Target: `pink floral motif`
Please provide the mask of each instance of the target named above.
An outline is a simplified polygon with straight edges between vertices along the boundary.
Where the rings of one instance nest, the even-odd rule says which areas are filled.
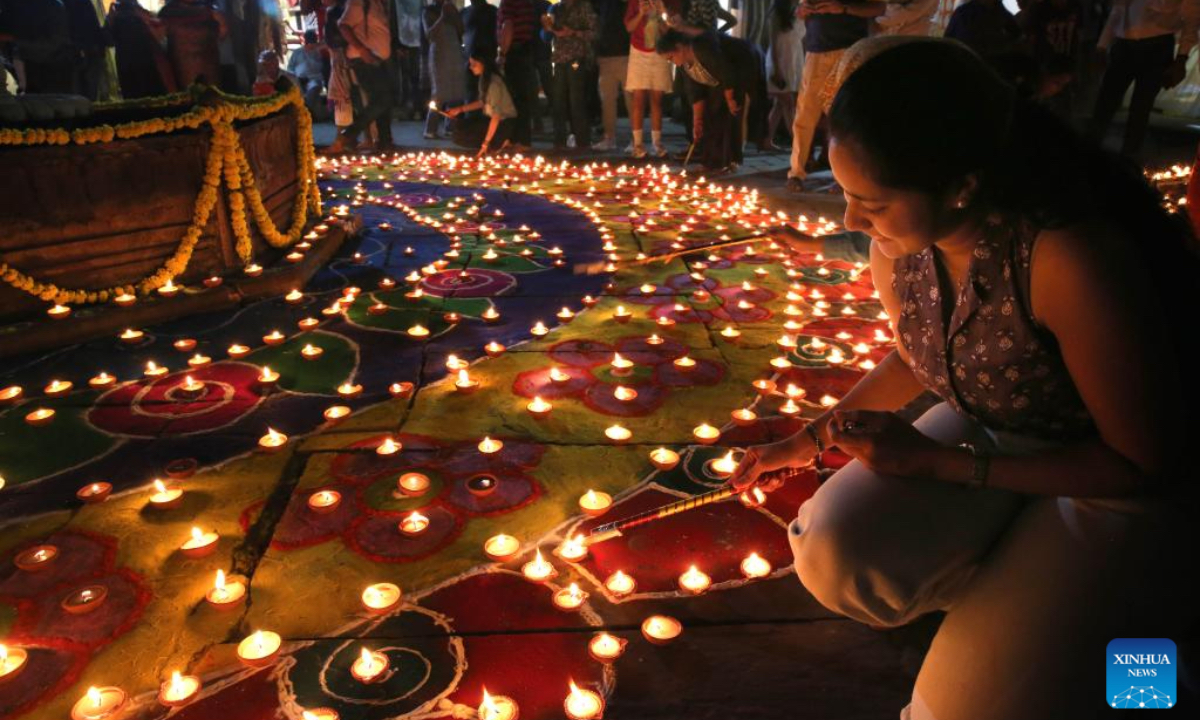
[[[557,382],[550,378],[551,367],[521,372],[514,381],[513,391],[516,395],[531,398],[538,395],[544,399],[577,398],[596,413],[620,417],[642,417],[654,412],[665,402],[672,388],[715,385],[723,379],[726,369],[719,363],[704,359],[696,359],[696,364],[688,370],[678,369],[673,362],[687,353],[687,347],[674,340],[666,340],[660,345],[649,345],[642,336],[628,336],[617,341],[615,345],[591,340],[571,340],[556,344],[548,353],[568,379]],[[617,352],[635,364],[635,369],[627,377],[613,376],[609,363]],[[632,389],[638,394],[632,400],[619,400],[614,393],[619,384]]]
[[[711,323],[715,321],[742,323],[758,323],[770,319],[774,314],[762,304],[776,299],[776,294],[769,289],[753,286],[748,290],[741,285],[723,286],[717,279],[707,278],[699,284],[688,274],[674,275],[666,281],[666,287],[676,292],[660,292],[650,295],[641,294],[637,287],[627,289],[628,301],[635,304],[652,305],[650,316],[656,319],[664,317],[680,323]],[[698,289],[708,292],[708,298],[699,299],[694,295]]]
[[[467,298],[492,297],[503,294],[518,285],[516,280],[510,273],[480,268],[471,268],[465,270],[443,271],[426,277],[421,284],[425,292],[431,296]]]
[[[479,452],[474,442],[443,443],[424,436],[401,434],[395,438],[404,448],[394,455],[382,456],[370,451],[379,446],[384,437],[369,438],[352,444],[337,455],[331,467],[332,482],[319,488],[307,488],[292,497],[271,541],[273,549],[294,550],[341,538],[349,548],[376,562],[407,562],[434,554],[454,541],[471,518],[509,513],[536,500],[543,490],[528,472],[539,464],[544,449],[538,444],[512,440],[497,453],[486,455]],[[416,508],[402,511],[377,508],[371,498],[377,482],[395,479],[404,472],[420,472],[439,478],[441,482]],[[311,511],[307,505],[308,496],[320,490],[335,490],[343,496],[336,510],[322,514]],[[429,526],[420,535],[408,536],[399,532],[398,523],[415,509],[429,519]],[[473,479],[485,475],[495,479],[495,489],[487,494],[472,493],[467,484]],[[241,525],[247,529],[264,504],[261,500],[242,510]]]

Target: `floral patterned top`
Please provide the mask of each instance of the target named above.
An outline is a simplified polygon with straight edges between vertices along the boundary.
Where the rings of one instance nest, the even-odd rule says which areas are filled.
[[[897,337],[909,354],[909,365],[920,382],[959,411],[991,429],[1053,440],[1078,439],[1096,434],[1095,426],[1070,376],[1054,337],[1034,319],[1030,299],[1031,256],[1039,228],[1021,222],[988,222],[970,260],[967,279],[953,305],[947,327],[943,307],[944,288],[938,274],[933,248],[894,261],[892,286],[901,308],[896,323]]]

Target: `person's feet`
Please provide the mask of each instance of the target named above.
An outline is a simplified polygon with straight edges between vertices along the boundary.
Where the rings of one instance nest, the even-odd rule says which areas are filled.
[[[651,155],[656,158],[663,158],[667,156],[668,152],[664,146],[659,143],[655,143],[652,147]]]
[[[330,156],[335,155],[339,155],[356,151],[356,144],[355,140],[344,135],[339,135],[334,142],[320,151],[320,154]]]
[[[803,192],[805,188],[803,178],[792,176],[787,178],[786,189],[791,192]]]
[[[630,147],[629,154],[633,159],[641,159],[647,157],[647,152],[644,146],[639,144],[635,144]]]
[[[614,138],[607,138],[607,137],[592,145],[592,150],[600,152],[610,152],[616,150],[617,145]]]
[[[422,134],[424,139],[429,140],[439,139],[440,136],[435,132],[426,132]]]

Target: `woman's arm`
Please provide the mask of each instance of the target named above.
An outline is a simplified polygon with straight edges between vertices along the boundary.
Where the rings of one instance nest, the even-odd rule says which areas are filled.
[[[829,433],[828,425],[834,410],[868,410],[893,411],[901,409],[920,395],[926,389],[913,374],[907,360],[907,352],[897,337],[896,348],[856,384],[836,406],[813,421],[824,445],[831,446],[833,442]],[[897,318],[901,310],[900,303],[893,290],[893,260],[879,251],[876,244],[872,243],[870,247],[870,265],[872,280],[888,318]]]
[[[460,106],[446,110],[446,114],[453,116],[482,108],[484,104],[483,100],[477,100]]]
[[[1154,301],[1155,290],[1133,245],[1105,235],[1104,231],[1044,231],[1035,246],[1032,270],[1032,300],[1034,315],[1055,336],[1072,379],[1099,431],[1098,439],[1031,456],[995,457],[991,462],[987,485],[1021,492],[1068,497],[1115,497],[1142,493],[1169,478],[1180,465],[1180,451],[1185,441],[1185,413],[1180,400],[1182,383],[1178,359],[1167,337],[1183,328],[1167,328]],[[972,476],[973,461],[966,452],[945,449],[934,466],[936,477],[961,483]]]
[[[640,0],[631,0],[631,4],[627,6],[627,9],[624,18],[624,23],[627,31],[631,33],[635,32],[645,15],[645,9]]]
[[[835,444],[829,427],[835,411],[861,410],[892,411],[901,409],[921,394],[925,388],[914,376],[906,360],[906,352],[898,340],[896,349],[856,383],[852,389],[832,408],[811,421],[810,425],[819,438],[823,447],[830,447]],[[807,429],[778,442],[750,449],[731,481],[736,486],[741,487],[755,481],[759,473],[808,462],[816,452],[810,433]],[[883,255],[872,242],[870,262],[873,283],[889,317],[898,317],[901,307],[892,289],[892,260]]]

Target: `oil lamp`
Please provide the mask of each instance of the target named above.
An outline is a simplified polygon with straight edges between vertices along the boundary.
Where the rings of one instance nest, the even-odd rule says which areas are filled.
[[[386,614],[396,607],[402,599],[402,591],[397,585],[390,583],[376,583],[366,587],[361,595],[362,604],[367,611],[374,614]]]

